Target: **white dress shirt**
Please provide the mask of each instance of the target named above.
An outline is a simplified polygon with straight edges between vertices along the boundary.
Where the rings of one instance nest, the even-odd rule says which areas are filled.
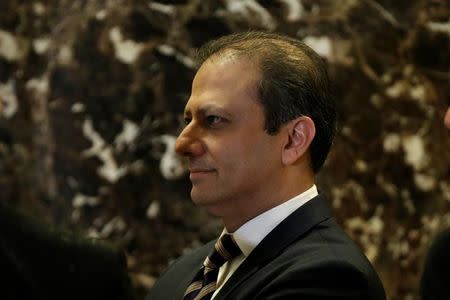
[[[318,195],[317,187],[314,185],[304,192],[277,206],[255,217],[244,224],[232,234],[237,244],[243,253],[231,261],[224,264],[219,270],[216,290],[211,299],[213,299],[226,282],[236,270],[239,266],[254,249],[273,229],[293,212],[313,198]],[[225,228],[221,235],[228,233]]]

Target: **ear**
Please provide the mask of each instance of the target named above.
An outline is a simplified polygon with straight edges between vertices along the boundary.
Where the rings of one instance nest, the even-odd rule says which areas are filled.
[[[309,117],[305,116],[301,116],[289,122],[286,126],[288,137],[287,141],[283,147],[282,156],[282,160],[283,164],[287,165],[291,165],[298,161],[298,159],[306,154],[313,139],[315,135],[315,126],[313,120]]]

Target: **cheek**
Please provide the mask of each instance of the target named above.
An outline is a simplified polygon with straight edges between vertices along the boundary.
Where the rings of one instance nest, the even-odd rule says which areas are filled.
[[[276,142],[268,137],[246,131],[245,134],[235,135],[231,138],[227,139],[221,139],[220,142],[208,143],[209,147],[209,156],[222,173],[227,173],[227,176],[233,176],[227,179],[232,181],[234,177],[249,176],[259,176],[259,169],[265,169],[272,168],[274,163],[281,160],[277,157],[279,154],[275,146]],[[251,178],[246,179],[251,181]]]
[[[262,176],[266,176],[267,174],[266,170],[270,170],[273,168],[276,154],[271,146],[267,143],[263,143],[259,140],[243,143],[238,146],[231,147],[228,159],[230,166],[234,169],[236,176],[240,175],[245,176],[247,181],[251,181]]]
[[[253,152],[252,144],[248,143],[243,143],[239,140],[228,143],[215,147],[211,146],[209,153],[214,165],[218,168],[219,176],[229,182],[232,182],[236,180],[242,180],[242,176],[247,176],[253,162],[254,157]]]

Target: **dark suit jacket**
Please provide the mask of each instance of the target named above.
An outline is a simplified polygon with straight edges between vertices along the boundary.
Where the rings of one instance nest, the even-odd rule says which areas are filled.
[[[424,268],[421,280],[421,290],[422,300],[446,299],[450,299],[450,228],[449,228],[438,235],[431,246],[425,261]]]
[[[104,245],[88,240],[83,240],[68,234],[52,231],[45,226],[19,213],[0,204],[0,299],[8,300],[17,299],[44,299],[48,300],[57,299],[79,299],[113,300],[134,299],[134,294],[127,274],[125,258],[122,253]]]
[[[325,199],[319,195],[301,207],[284,220],[271,232],[261,242],[246,259],[224,285],[215,298],[216,300],[227,299],[235,300],[266,299],[351,299],[380,300],[385,299],[384,289],[376,273],[362,252],[343,231],[331,216]],[[199,269],[203,261],[212,249],[215,240],[182,257],[172,264],[157,282],[146,299],[151,300],[177,300],[181,299],[192,278]]]

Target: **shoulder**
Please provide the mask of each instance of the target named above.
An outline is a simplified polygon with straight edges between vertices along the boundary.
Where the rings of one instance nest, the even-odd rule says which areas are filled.
[[[446,250],[450,249],[450,228],[448,228],[437,236],[433,242],[430,248],[430,252],[429,253],[430,255],[443,253],[442,251],[446,251]],[[445,252],[445,253],[449,253],[447,252],[449,251]]]
[[[306,266],[294,265],[282,272],[275,278],[262,288],[256,299],[294,299],[298,298],[313,299],[351,299],[384,300],[386,299],[383,287],[377,278],[373,278],[372,275],[365,272],[355,265],[344,260],[334,259],[327,260]]]
[[[421,292],[423,300],[434,299],[446,299],[450,297],[450,258],[448,254],[450,251],[450,228],[449,228],[438,235],[433,242],[426,257],[421,280]]]
[[[314,227],[306,234],[295,241],[282,252],[288,256],[306,258],[312,263],[316,263],[331,262],[352,265],[356,268],[368,268],[372,271],[371,265],[361,249],[345,232],[337,223],[334,218],[329,218]]]
[[[437,270],[441,270],[445,272],[450,272],[450,259],[448,255],[450,252],[450,227],[448,229],[441,233],[436,237],[431,245],[426,258],[424,268],[424,276],[430,272],[429,276],[433,275],[432,272],[436,272]]]
[[[7,275],[9,289],[14,292],[20,289],[24,295],[28,293],[37,297],[42,296],[48,299],[75,299],[79,298],[88,299],[131,299],[133,293],[127,272],[125,256],[122,252],[102,242],[78,237],[73,234],[55,230],[21,213],[6,207],[0,207],[0,262],[3,267],[0,271],[0,275]],[[69,295],[68,290],[72,291]]]
[[[61,263],[66,262],[80,266],[94,268],[97,266],[102,269],[105,265],[111,266],[124,267],[126,264],[123,253],[102,241],[81,237],[73,233],[55,229],[30,217],[16,210],[6,207],[0,207],[0,237],[3,241],[4,246],[12,251],[16,257],[26,259],[27,263],[34,263],[38,264],[45,263],[49,267],[55,266],[57,268],[62,267]],[[75,269],[72,266],[71,273]]]
[[[272,274],[276,274],[262,291],[269,295],[276,294],[283,299],[300,296],[324,299],[332,299],[340,297],[344,299],[385,299],[384,289],[376,272],[361,250],[345,233],[332,218],[319,224],[307,234],[287,247],[284,251],[266,266],[267,272],[276,271]]]

